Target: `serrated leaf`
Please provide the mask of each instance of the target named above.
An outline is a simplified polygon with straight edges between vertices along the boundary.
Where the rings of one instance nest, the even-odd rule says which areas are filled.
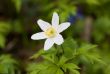
[[[89,50],[94,48],[98,46],[97,45],[85,44],[83,45],[77,49],[79,51],[76,53],[83,54],[84,54],[88,52]]]
[[[70,37],[66,39],[62,46],[65,48],[66,47],[68,47],[73,50],[77,48],[77,46],[76,41],[75,41]]]
[[[98,62],[105,65],[104,61],[103,61],[99,58],[102,58],[97,54],[92,53],[94,54],[89,53],[91,54],[86,54],[85,56],[88,60],[89,61],[93,64],[94,62]]]
[[[80,72],[76,70],[71,70],[72,74],[80,74]]]
[[[27,72],[32,74],[40,72],[41,70],[45,70],[47,67],[48,69],[47,65],[46,65],[43,63],[36,63],[38,64],[34,63],[30,63],[27,67]]]
[[[76,41],[74,41],[70,36],[69,39],[68,37],[62,45],[64,49],[64,55],[68,58],[72,58],[73,57],[73,53],[77,52],[76,51],[77,46]]]
[[[83,46],[78,49],[77,54],[80,55],[81,59],[87,62],[89,62],[93,64],[94,62],[98,62],[102,64],[106,64],[99,58],[101,58],[98,53],[92,51],[89,49],[92,49],[98,46],[95,45],[85,44]]]
[[[11,55],[1,55],[0,58],[0,67],[2,64],[3,68],[2,66],[3,70],[4,71],[0,72],[1,73],[14,74],[16,73],[14,72],[19,73],[20,73],[20,71],[18,67],[18,62],[11,57]]]
[[[62,70],[60,69],[59,68],[56,72],[56,74],[64,74]]]
[[[65,68],[74,73],[75,74],[80,74],[77,69],[78,69],[80,68],[76,65],[72,63],[66,63],[68,64],[64,64],[63,67],[64,68]]]
[[[65,64],[68,59],[69,58],[67,58],[63,56],[62,56],[59,61],[58,64],[58,65],[63,66],[61,65]]]
[[[55,63],[54,58],[52,58],[52,57],[47,55],[43,55],[43,57],[44,59],[49,61],[53,63]]]
[[[67,63],[63,65],[65,66],[64,67],[68,68],[68,69],[72,68],[70,69],[79,69],[79,67],[75,64],[71,63]]]
[[[54,65],[50,66],[47,68],[47,73],[45,74],[52,74],[50,73],[55,74],[56,74],[56,72],[58,68],[58,66]]]
[[[37,64],[35,63],[30,63],[27,68],[27,72],[30,74],[31,72],[32,74],[34,73],[38,74],[36,73],[41,74],[52,74],[50,73],[55,74],[56,74],[56,72],[58,68],[58,66],[52,63],[48,62],[42,62],[38,63]]]

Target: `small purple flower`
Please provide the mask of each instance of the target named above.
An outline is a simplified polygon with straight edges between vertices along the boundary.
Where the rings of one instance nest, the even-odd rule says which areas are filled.
[[[68,19],[68,22],[72,23],[70,24],[75,23],[76,19],[76,16],[71,14],[70,15]]]
[[[68,22],[72,23],[71,24],[75,23],[77,19],[83,19],[84,17],[84,16],[80,8],[78,8],[76,15],[70,14],[68,20]]]
[[[81,8],[78,8],[76,16],[78,19],[83,19],[84,17],[83,13],[82,12]]]

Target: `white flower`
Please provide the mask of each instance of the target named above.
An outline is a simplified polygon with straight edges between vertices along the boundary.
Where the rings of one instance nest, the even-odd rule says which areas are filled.
[[[59,17],[57,13],[55,11],[53,14],[52,21],[52,25],[51,25],[47,22],[44,21],[40,19],[37,21],[38,24],[43,31],[44,32],[40,32],[32,35],[31,38],[31,39],[35,40],[46,39],[44,46],[44,50],[46,50],[50,49],[53,45],[54,43],[58,45],[61,45],[64,41],[64,40],[61,34],[60,33],[62,32],[70,26],[70,23],[68,22],[63,23],[59,25]]]

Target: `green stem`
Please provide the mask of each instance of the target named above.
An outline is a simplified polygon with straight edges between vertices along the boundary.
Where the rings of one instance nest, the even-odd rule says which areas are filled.
[[[62,45],[58,46],[55,46],[57,50],[57,55],[56,55],[58,58],[59,61],[60,59],[64,53],[64,49]],[[65,72],[61,67],[61,71],[62,70],[64,74],[68,74],[68,72]]]
[[[62,50],[62,54],[64,54],[64,49],[62,45],[61,46]]]

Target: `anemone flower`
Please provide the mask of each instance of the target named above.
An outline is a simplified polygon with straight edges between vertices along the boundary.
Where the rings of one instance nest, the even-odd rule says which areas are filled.
[[[64,41],[64,40],[61,34],[60,33],[67,29],[70,25],[70,23],[68,22],[63,23],[59,24],[59,17],[57,13],[55,12],[54,12],[52,17],[52,21],[50,25],[49,23],[44,21],[40,19],[37,21],[38,24],[42,31],[43,29],[43,32],[36,33],[31,36],[31,39],[35,40],[46,39],[44,46],[44,50],[47,50],[51,48],[54,44],[54,43],[58,45],[61,45]]]

